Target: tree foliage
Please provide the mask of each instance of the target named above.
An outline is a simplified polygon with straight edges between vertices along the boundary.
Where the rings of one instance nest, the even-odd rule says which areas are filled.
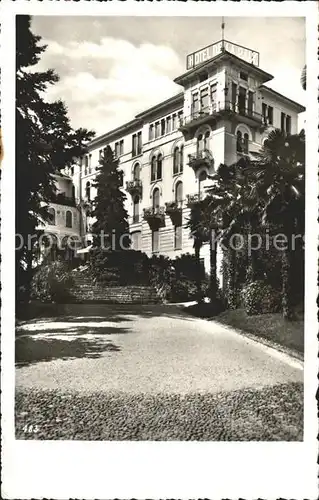
[[[34,35],[31,30],[31,17],[18,15],[16,19],[16,234],[19,235],[17,243],[21,243],[16,253],[17,286],[30,283],[34,240],[39,223],[49,219],[46,206],[55,192],[55,186],[52,174],[69,165],[86,151],[85,144],[94,137],[94,132],[83,129],[73,130],[70,124],[65,104],[60,100],[53,102],[48,102],[45,98],[45,93],[50,85],[55,84],[59,78],[53,69],[38,72],[36,66],[39,62],[46,48],[41,42],[41,37]],[[27,277],[24,273],[27,268]]]

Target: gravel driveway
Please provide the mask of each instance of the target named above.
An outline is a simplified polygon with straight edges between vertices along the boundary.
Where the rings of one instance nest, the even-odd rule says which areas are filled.
[[[42,318],[20,324],[17,330],[16,353],[16,436],[21,439],[93,439],[212,440],[302,440],[303,397],[302,390],[303,373],[301,363],[244,337],[217,323],[189,317],[176,306],[143,306],[71,305],[63,308],[56,318]]]

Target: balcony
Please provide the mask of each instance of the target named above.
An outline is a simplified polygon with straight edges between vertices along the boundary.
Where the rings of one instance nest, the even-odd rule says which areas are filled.
[[[164,225],[165,221],[165,207],[151,207],[144,209],[144,220],[148,223],[151,228],[159,228],[159,227]]]
[[[52,196],[50,201],[53,203],[54,203],[67,206],[74,207],[76,206],[75,199],[74,197],[68,197],[63,193],[57,193]]]
[[[205,198],[205,193],[201,191],[200,193],[192,194],[191,195],[187,195],[187,204],[188,208],[192,208],[193,206],[197,204]]]
[[[134,198],[136,196],[142,196],[142,181],[139,179],[134,179],[136,180],[128,181],[127,181],[126,185],[126,189],[129,194]]]
[[[207,149],[197,151],[195,154],[192,154],[188,155],[188,165],[196,172],[200,167],[205,166],[209,169],[213,168],[214,166],[214,160],[211,152]]]
[[[224,117],[231,118],[236,118],[237,115],[240,119],[250,125],[256,125],[263,126],[263,119],[262,114],[253,110],[251,106],[246,106],[231,102],[232,101],[223,101],[225,102],[220,102],[191,113],[191,114],[182,118],[179,123],[179,128],[183,133],[187,133],[191,129],[205,123],[210,120]]]
[[[165,203],[166,209],[166,214],[170,217],[173,224],[174,225],[180,225],[182,221],[182,211],[183,201],[173,201]]]

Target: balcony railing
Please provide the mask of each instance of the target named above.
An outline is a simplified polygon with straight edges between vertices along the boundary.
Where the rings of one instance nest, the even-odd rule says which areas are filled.
[[[62,193],[57,193],[52,196],[50,201],[53,203],[59,204],[72,207],[75,207],[76,203],[75,202],[75,198],[73,197],[68,197]]]
[[[161,206],[157,207],[153,207],[145,208],[144,211],[144,220],[148,222],[150,226],[159,226],[164,223],[165,219],[165,207]]]
[[[263,124],[263,118],[261,113],[257,113],[251,106],[241,106],[240,104],[229,101],[222,102],[217,102],[200,110],[193,111],[191,114],[182,118],[179,123],[179,129],[187,128],[203,121],[208,117],[212,116],[212,117],[221,115],[225,114],[234,115],[238,115],[242,117],[246,117],[257,122],[261,125]]]
[[[131,195],[133,197],[137,195],[140,196],[142,195],[142,181],[139,179],[135,179],[131,181],[127,181],[126,185],[126,189]]]
[[[204,150],[199,150],[194,154],[189,154],[188,157],[188,162],[189,166],[193,168],[194,172],[195,171],[200,167],[204,165],[208,167],[209,168],[214,166],[214,162],[212,154],[208,149],[202,149]]]

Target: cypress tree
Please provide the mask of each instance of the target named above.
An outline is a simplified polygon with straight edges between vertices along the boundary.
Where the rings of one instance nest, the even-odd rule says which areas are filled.
[[[111,148],[108,146],[105,150],[100,162],[96,179],[94,186],[97,190],[97,194],[94,200],[94,208],[91,215],[96,219],[92,226],[93,240],[93,244],[96,250],[108,250],[119,251],[128,249],[130,245],[128,217],[128,213],[124,207],[126,196],[121,188],[123,183],[123,173],[119,168],[118,161],[114,156]]]

